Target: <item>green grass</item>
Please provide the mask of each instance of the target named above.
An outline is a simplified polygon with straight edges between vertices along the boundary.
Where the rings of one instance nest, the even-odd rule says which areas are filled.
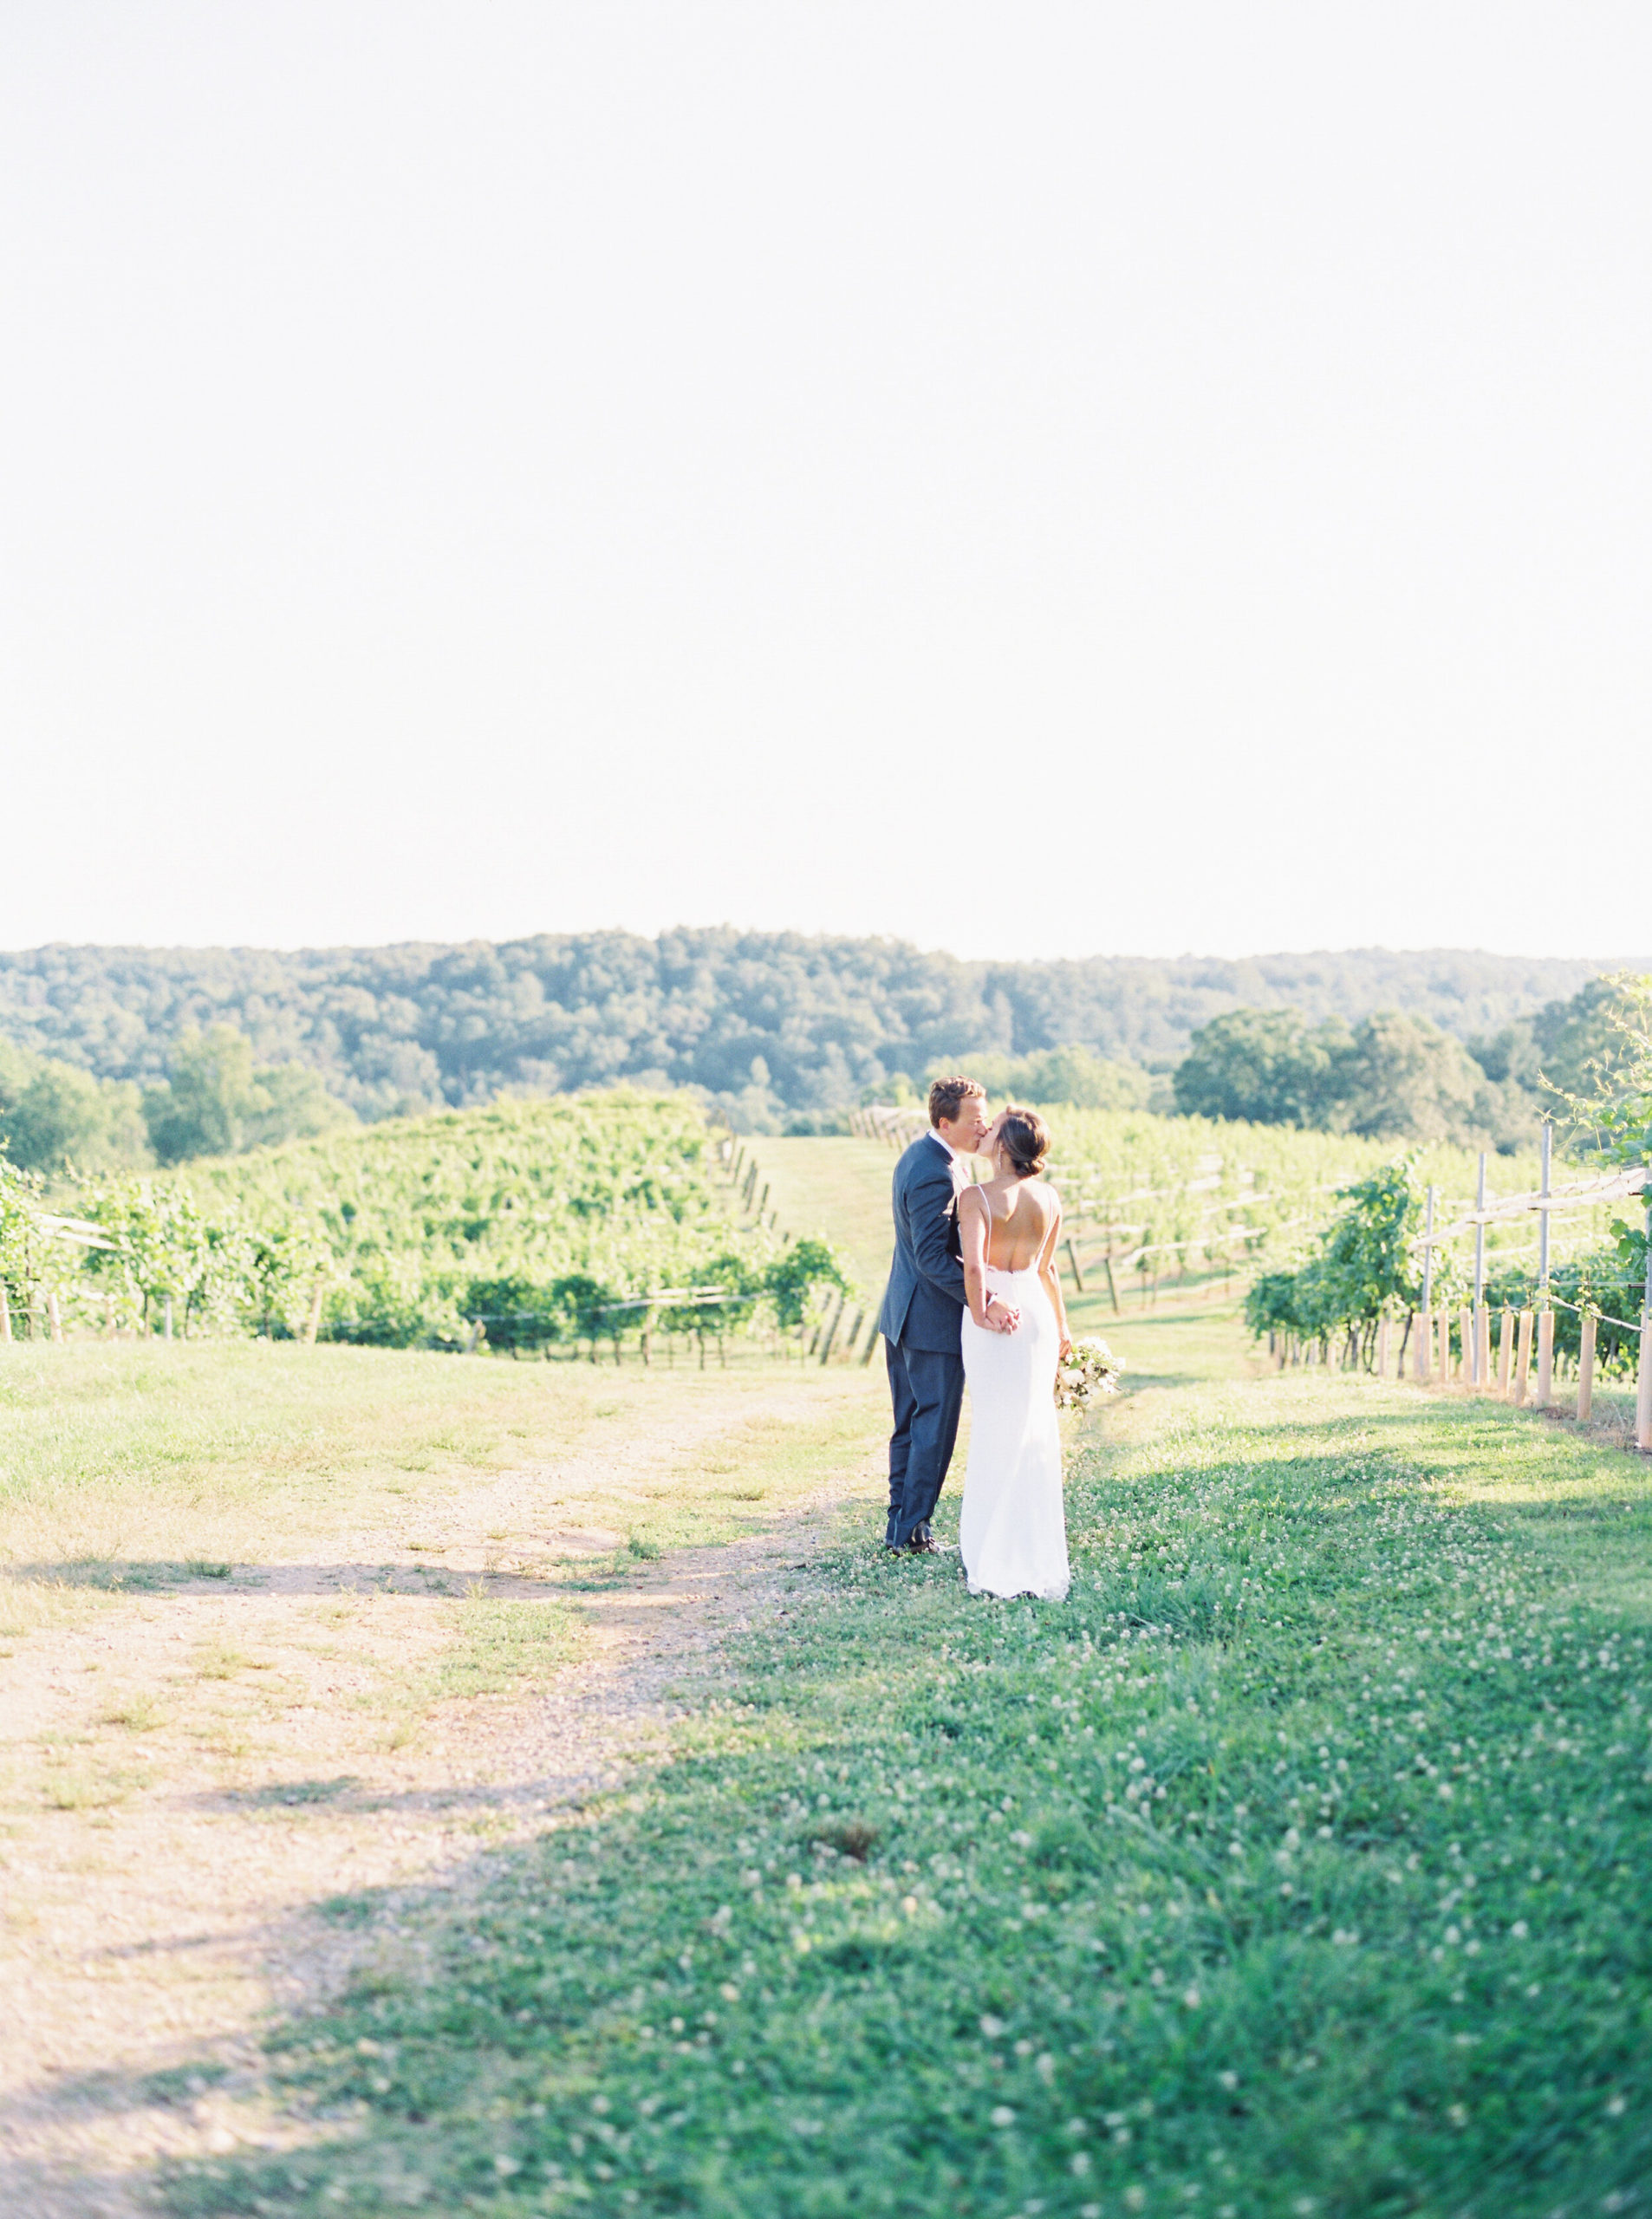
[[[761,1522],[738,1489],[760,1483],[770,1498],[817,1488],[836,1454],[862,1454],[880,1421],[875,1389],[853,1367],[784,1364],[740,1342],[725,1368],[544,1363],[328,1345],[211,1341],[151,1347],[80,1341],[0,1348],[0,1565],[26,1625],[49,1593],[60,1610],[69,1590],[127,1596],[222,1580],[369,1524],[397,1529],[416,1547],[427,1506],[446,1509],[502,1472],[535,1463],[557,1467],[543,1493],[553,1522],[609,1526],[661,1549],[726,1540]],[[680,1435],[687,1415],[691,1437],[640,1479],[604,1451]]]
[[[828,1240],[836,1247],[865,1298],[879,1299],[888,1274],[893,1246],[891,1181],[897,1153],[882,1143],[849,1137],[777,1137],[758,1136],[745,1144],[758,1164],[758,1188],[771,1187],[769,1207],[777,1212],[779,1227],[797,1238],[813,1236]]]
[[[1627,2209],[1652,2170],[1652,1794],[1649,1747],[1652,1496],[1644,1467],[1521,1412],[1349,1378],[1256,1376],[1230,1326],[1206,1317],[1130,1324],[1135,1391],[1075,1459],[1069,1500],[1076,1586],[1065,1606],[971,1603],[950,1559],[886,1561],[868,1509],[800,1579],[787,1615],[738,1652],[738,1679],[700,1692],[670,1765],[487,1870],[466,1899],[384,1897],[381,1923],[417,1948],[380,1954],[327,2013],[276,2031],[276,2077],[319,2120],[315,2145],[173,2169],[164,2192],[175,2213],[379,2211],[738,2215],[740,2219],[1116,2214],[1537,2216]]]
[[[585,1625],[576,1607],[563,1601],[497,1601],[478,1591],[448,1607],[456,1638],[442,1653],[428,1682],[406,1690],[413,1701],[426,1702],[507,1694],[520,1689],[580,1653]]]

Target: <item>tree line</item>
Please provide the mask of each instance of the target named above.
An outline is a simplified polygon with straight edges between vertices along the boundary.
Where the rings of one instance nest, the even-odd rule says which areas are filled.
[[[319,1135],[358,1123],[354,1112],[328,1093],[322,1075],[296,1061],[260,1067],[245,1037],[221,1024],[203,1033],[186,1031],[173,1045],[166,1079],[143,1089],[127,1080],[98,1078],[81,1067],[0,1041],[0,1153],[20,1168],[52,1175],[163,1168],[201,1156],[235,1155],[252,1148]]]
[[[329,1124],[615,1084],[691,1089],[751,1131],[830,1129],[855,1102],[917,1093],[940,1065],[965,1064],[1001,1091],[1090,1108],[1151,1107],[1358,1130],[1507,1140],[1531,1123],[1539,1065],[1557,1053],[1592,966],[1447,952],[1400,957],[1379,951],[1221,961],[1106,959],[1044,963],[970,963],[892,940],[809,938],[719,928],[640,938],[614,932],[448,947],[295,952],[49,947],[0,957],[0,1129],[11,1160],[43,1169],[163,1164],[325,1130]]]
[[[1571,1122],[1570,1103],[1593,1095],[1627,1056],[1625,1022],[1639,1007],[1646,982],[1629,973],[1589,980],[1575,993],[1486,1033],[1458,1039],[1420,1016],[1380,1011],[1351,1025],[1337,1017],[1310,1024],[1296,1011],[1246,1008],[1222,1014],[1200,1029],[1173,1077],[1176,1106],[1184,1113],[1351,1133],[1363,1137],[1480,1142],[1508,1153],[1530,1143],[1534,1120],[1545,1113]]]

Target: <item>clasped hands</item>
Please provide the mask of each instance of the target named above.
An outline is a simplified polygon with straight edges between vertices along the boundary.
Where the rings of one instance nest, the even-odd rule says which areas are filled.
[[[989,1297],[984,1309],[983,1322],[986,1329],[1011,1335],[1018,1329],[1020,1320],[1020,1311],[1005,1302],[994,1293]]]

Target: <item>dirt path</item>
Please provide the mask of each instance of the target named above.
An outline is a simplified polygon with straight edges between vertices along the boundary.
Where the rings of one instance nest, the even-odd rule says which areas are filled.
[[[332,1532],[297,1559],[246,1568],[161,1596],[124,1598],[30,1643],[8,1669],[6,1728],[15,1819],[5,1858],[0,2054],[0,2209],[23,2219],[126,2219],[146,2208],[140,2183],[159,2157],[285,2144],[289,2131],[264,2096],[257,2032],[266,2014],[323,1998],[361,1954],[351,1901],[364,1892],[480,1885],[498,1848],[558,1824],[660,1743],[679,1684],[715,1671],[721,1641],[776,1609],[837,1501],[878,1485],[872,1441],[824,1456],[817,1490],[749,1538],[641,1565],[618,1585],[576,1597],[544,1583],[550,1568],[621,1538],[593,1522],[563,1526],[559,1506],[647,1485],[730,1436],[732,1414],[705,1407],[602,1448],[600,1470],[568,1459],[508,1473],[421,1513],[416,1531]],[[474,1602],[556,1596],[584,1622],[583,1654],[536,1680],[531,1695],[420,1699],[453,1640],[453,1588],[462,1580]],[[818,1407],[802,1396],[790,1416],[803,1427]]]

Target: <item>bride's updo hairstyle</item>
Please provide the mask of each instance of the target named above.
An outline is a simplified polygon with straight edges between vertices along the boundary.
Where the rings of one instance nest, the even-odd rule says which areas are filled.
[[[998,1143],[1007,1157],[1015,1177],[1023,1179],[1042,1174],[1050,1145],[1049,1133],[1041,1118],[1031,1110],[1009,1107],[1005,1111]]]

